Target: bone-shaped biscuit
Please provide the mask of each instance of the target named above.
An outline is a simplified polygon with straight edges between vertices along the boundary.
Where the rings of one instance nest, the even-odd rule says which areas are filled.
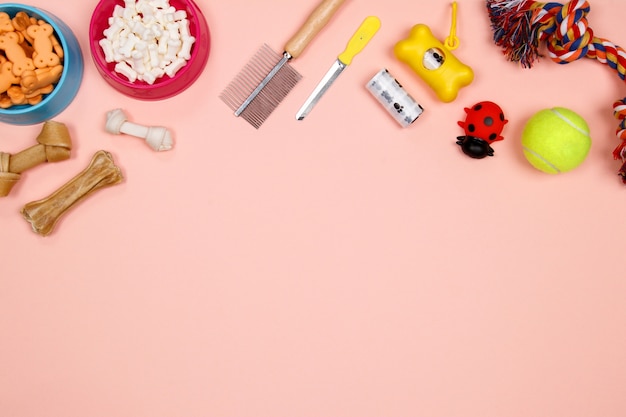
[[[0,108],[3,109],[7,109],[13,106],[13,104],[11,100],[6,93],[1,93],[0,96]]]
[[[33,38],[33,44],[35,51],[32,58],[35,66],[38,68],[52,67],[58,65],[60,62],[60,58],[53,50],[53,45],[51,39],[54,29],[50,24],[42,23],[42,24],[29,26],[26,30],[27,34]]]
[[[28,95],[23,92],[19,86],[11,86],[6,93],[9,98],[11,102],[10,107],[16,105],[33,105],[37,104],[41,102],[43,98],[43,94],[48,94],[52,91],[53,87],[51,86],[43,89],[37,90]]]
[[[19,85],[13,85],[7,89],[6,94],[10,98],[12,105],[20,105],[27,104],[27,99],[24,93]]]
[[[44,87],[29,94],[25,95],[26,100],[29,105],[35,105],[39,103],[43,100],[43,96],[52,92],[54,88],[52,85],[47,85],[49,86]]]
[[[39,102],[43,99],[42,95],[50,94],[53,90],[54,88],[52,84],[45,86],[34,91],[28,94],[25,94],[25,96],[28,100],[29,104],[35,104]]]
[[[46,86],[26,94],[19,85],[13,85],[5,92],[10,101],[0,101],[0,108],[8,108],[14,105],[34,105],[40,103],[43,99],[43,95],[49,94],[53,91],[54,87],[51,85]]]
[[[26,12],[20,11],[15,15],[11,21],[13,26],[15,30],[21,33],[25,37],[28,42],[32,44],[32,40],[26,32],[26,30],[31,24],[30,18]]]
[[[6,92],[11,86],[20,82],[20,78],[14,75],[12,71],[13,63],[9,61],[4,61],[0,66],[0,93]]]
[[[0,50],[4,50],[7,58],[13,63],[13,74],[19,76],[25,71],[35,69],[35,67],[32,59],[27,56],[24,50],[20,45],[20,38],[18,34],[14,32],[8,32],[0,34]]]
[[[14,31],[14,28],[12,24],[11,19],[8,13],[4,12],[0,12],[0,32],[7,32]]]
[[[50,68],[39,68],[32,70],[24,71],[19,82],[23,92],[27,95],[31,95],[35,92],[57,83],[61,76],[63,69],[63,65],[58,65]]]
[[[34,40],[27,33],[26,29],[32,24],[30,18],[26,12],[20,11],[15,15],[11,21],[13,26],[17,32],[21,34],[24,39],[20,44],[23,49],[28,57],[32,57],[34,50],[32,46]]]

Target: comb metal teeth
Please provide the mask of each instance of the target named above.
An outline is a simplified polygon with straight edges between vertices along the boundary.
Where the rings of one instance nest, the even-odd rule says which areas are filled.
[[[302,77],[298,72],[289,65],[281,63],[286,57],[273,51],[266,43],[244,67],[219,96],[231,109],[254,127],[258,129]],[[256,96],[250,101],[250,97],[272,71],[276,72],[258,92]],[[279,70],[274,69],[280,64]]]

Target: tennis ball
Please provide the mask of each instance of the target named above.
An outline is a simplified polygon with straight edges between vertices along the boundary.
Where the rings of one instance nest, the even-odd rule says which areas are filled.
[[[536,168],[546,173],[555,174],[569,171],[580,165],[587,156],[591,146],[591,139],[589,133],[589,127],[583,118],[571,110],[560,107],[541,110],[532,116],[525,125],[522,135],[523,152],[527,160]]]

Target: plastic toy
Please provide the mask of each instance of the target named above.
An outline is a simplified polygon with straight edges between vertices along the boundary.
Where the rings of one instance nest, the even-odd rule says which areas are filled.
[[[465,108],[466,116],[466,120],[457,122],[465,130],[465,136],[461,136],[457,137],[457,143],[465,154],[476,159],[481,159],[487,156],[494,156],[494,150],[490,146],[494,141],[499,141],[505,139],[501,135],[504,125],[509,121],[505,119],[503,111],[498,105],[490,101],[482,101],[469,108]]]
[[[626,51],[608,40],[595,36],[593,30],[588,26],[587,15],[591,9],[588,1],[578,0],[563,4],[553,2],[547,3],[525,0],[487,0],[487,8],[491,22],[494,42],[503,49],[504,53],[509,60],[520,63],[524,68],[530,68],[541,55],[539,49],[541,43],[546,42],[549,57],[554,61],[561,64],[569,63],[584,57],[595,59],[615,70],[622,80],[626,80]],[[613,152],[614,159],[626,160],[626,138],[623,122],[617,130],[618,138],[623,141]],[[614,103],[615,117],[622,120],[626,117],[622,107],[626,99]],[[619,174],[626,185],[626,166],[622,165]]]
[[[456,2],[453,3],[452,26],[450,35],[443,44],[434,37],[429,27],[423,24],[416,24],[411,30],[408,38],[400,41],[394,46],[394,52],[397,58],[408,65],[433,89],[440,100],[444,102],[450,102],[456,99],[460,89],[468,85],[473,81],[474,75],[473,70],[455,57],[451,51],[457,48],[460,43],[455,34],[456,30]]]
[[[106,117],[105,130],[109,133],[118,135],[125,134],[139,138],[144,139],[151,148],[156,151],[166,151],[172,149],[173,145],[173,140],[171,132],[167,128],[159,126],[144,126],[134,123],[129,122],[126,114],[120,109],[115,109],[107,112]]]

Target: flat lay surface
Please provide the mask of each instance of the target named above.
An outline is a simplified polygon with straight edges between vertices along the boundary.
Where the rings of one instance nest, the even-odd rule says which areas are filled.
[[[0,204],[1,241],[0,298],[0,416],[13,417],[206,417],[375,417],[382,416],[479,417],[626,416],[626,319],[624,253],[626,189],[617,173],[622,163],[611,155],[618,142],[612,104],[626,96],[624,81],[608,66],[587,58],[562,66],[542,57],[530,70],[508,61],[494,43],[484,1],[458,1],[456,59],[473,70],[473,80],[446,103],[406,64],[394,56],[394,45],[409,36],[412,26],[422,22],[440,42],[450,34],[452,4],[444,1],[398,0],[392,4],[371,0],[347,0],[302,54],[288,64],[303,76],[258,130],[234,114],[218,96],[265,43],[278,53],[315,7],[316,1],[261,0],[197,1],[210,29],[210,54],[203,72],[188,90],[164,100],[138,100],[117,92],[99,74],[90,55],[89,23],[97,1],[32,0],[26,4],[52,12],[72,29],[82,49],[85,73],[74,101],[53,120],[66,124],[72,143],[70,159],[29,168]],[[580,167],[555,176],[531,167],[522,152],[521,137],[526,121],[539,110],[566,106],[587,120],[593,144]],[[20,213],[25,204],[47,197],[86,168],[99,149],[108,152],[123,175],[121,183],[98,190],[65,213],[48,237],[36,235]],[[499,104],[508,120],[490,158],[470,159],[456,143],[467,108],[483,100]],[[380,18],[380,29],[302,121],[294,116],[367,15]],[[414,123],[403,129],[365,87],[381,69],[386,69],[425,110]],[[169,128],[175,142],[171,150],[156,153],[140,138],[105,131],[106,114],[121,108],[132,123]],[[626,46],[622,0],[593,0],[588,18],[595,35]],[[0,151],[13,154],[35,145],[43,126],[1,124]]]

